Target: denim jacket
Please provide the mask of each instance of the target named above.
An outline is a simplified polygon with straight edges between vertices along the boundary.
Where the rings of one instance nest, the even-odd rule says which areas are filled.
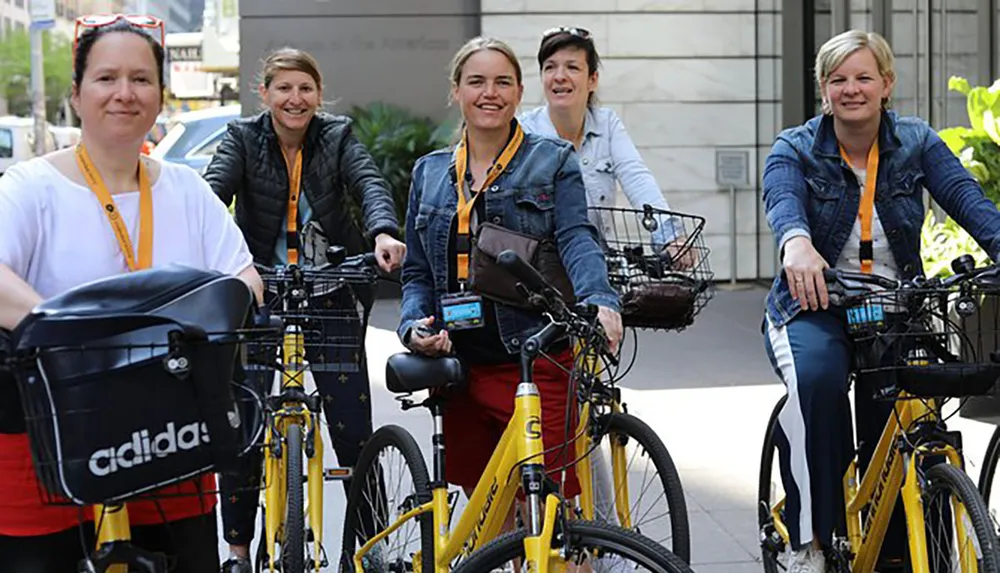
[[[925,216],[922,190],[926,188],[937,203],[970,234],[994,261],[1000,254],[1000,211],[984,194],[980,186],[930,126],[920,118],[902,117],[891,111],[883,113],[879,135],[879,165],[875,196],[875,207],[888,239],[891,251],[902,275],[911,278],[921,273],[920,236]],[[786,241],[797,236],[808,236],[822,257],[831,265],[835,264],[851,233],[859,209],[861,190],[850,168],[840,155],[831,117],[818,116],[797,127],[784,130],[779,134],[765,163],[763,175],[763,198],[768,222],[782,252]],[[782,273],[774,279],[766,304],[767,316],[776,327],[791,321],[800,310],[799,303],[792,296]]]
[[[490,188],[484,191],[486,220],[518,232],[554,238],[564,266],[573,285],[577,300],[619,310],[619,297],[609,284],[605,259],[598,243],[596,228],[588,221],[586,197],[578,159],[569,143],[526,133],[524,141],[506,168]],[[414,320],[430,316],[441,317],[440,299],[448,290],[449,266],[457,263],[448,258],[448,248],[452,221],[456,214],[457,202],[452,149],[434,151],[419,159],[413,169],[406,223],[407,252],[402,269],[402,300],[401,321],[397,332],[403,341]],[[524,341],[545,325],[541,315],[496,303],[496,318],[502,342],[509,353],[516,353]]]

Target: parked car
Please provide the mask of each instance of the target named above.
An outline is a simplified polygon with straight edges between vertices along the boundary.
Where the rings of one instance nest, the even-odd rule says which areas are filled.
[[[155,147],[149,156],[161,160],[188,165],[201,173],[206,168],[225,133],[227,124],[231,121],[240,117],[241,105],[230,105],[183,113],[171,119],[168,125],[167,134]]]
[[[75,146],[80,140],[82,133],[80,128],[69,126],[53,126],[50,128],[54,135],[59,149]]]
[[[35,157],[34,144],[34,119],[11,116],[0,117],[0,175],[16,163]],[[55,137],[49,125],[46,131],[45,153],[51,152],[58,148]]]

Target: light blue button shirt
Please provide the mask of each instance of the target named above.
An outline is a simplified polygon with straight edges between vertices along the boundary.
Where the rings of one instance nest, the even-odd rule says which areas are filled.
[[[619,183],[632,208],[639,209],[646,204],[668,211],[669,206],[656,180],[646,165],[625,129],[623,122],[613,109],[605,107],[588,107],[584,122],[584,136],[578,152],[589,206],[613,207]],[[547,104],[521,114],[518,118],[524,130],[553,138],[560,138],[550,118]],[[679,229],[674,229],[675,222],[665,220],[661,230],[653,235],[657,243],[666,242],[675,237]],[[610,234],[612,222],[607,220],[600,221],[592,215],[593,221],[605,235]]]

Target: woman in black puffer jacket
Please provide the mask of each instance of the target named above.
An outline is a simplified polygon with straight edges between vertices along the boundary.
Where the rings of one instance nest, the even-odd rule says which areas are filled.
[[[317,232],[332,245],[344,246],[350,255],[365,251],[372,242],[380,266],[386,273],[400,267],[406,248],[397,238],[399,231],[391,191],[366,148],[353,136],[350,119],[316,112],[322,101],[322,80],[315,59],[301,50],[283,49],[272,54],[265,60],[260,95],[268,109],[258,115],[232,122],[204,176],[227,206],[236,198],[235,215],[256,262],[268,266],[321,264],[326,255],[300,248]],[[314,372],[333,446],[340,466],[353,466],[372,429],[369,382],[365,357],[361,348],[357,373]],[[249,456],[247,472],[241,476],[223,476],[221,482],[224,535],[231,548],[230,559],[223,564],[223,572],[251,572],[247,549],[253,536],[261,468],[259,456]],[[366,236],[356,229],[347,206],[347,191],[362,208]],[[334,309],[353,302],[337,295],[323,305]],[[325,333],[345,327],[342,319],[325,321]],[[306,355],[311,360],[341,361],[341,357]],[[371,305],[371,293],[359,293],[367,306]]]

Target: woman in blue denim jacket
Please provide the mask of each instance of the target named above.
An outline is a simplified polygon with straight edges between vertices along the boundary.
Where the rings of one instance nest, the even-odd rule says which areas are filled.
[[[851,354],[844,313],[830,307],[822,270],[829,267],[909,278],[921,272],[920,233],[924,218],[923,187],[996,261],[1000,248],[1000,213],[935,132],[921,119],[899,116],[885,109],[895,78],[892,50],[880,35],[854,30],[838,35],[821,46],[814,65],[825,113],[778,135],[764,166],[763,191],[767,218],[781,252],[784,275],[776,278],[766,301],[766,347],[771,362],[787,387],[788,399],[779,416],[777,439],[787,501],[786,516],[793,550],[789,572],[823,571],[824,557],[820,549],[829,544],[843,517],[842,477],[853,454],[852,426],[847,393]],[[855,388],[860,464],[867,465],[892,405],[871,402],[871,389]],[[879,571],[893,570],[905,551],[905,528],[896,514],[883,546]],[[867,217],[860,216],[865,183],[874,183],[874,206]],[[863,242],[862,221],[868,219],[871,233]]]
[[[608,283],[606,263],[597,241],[596,229],[587,221],[587,205],[578,161],[570,144],[525,133],[513,117],[523,91],[521,71],[516,56],[506,44],[491,38],[475,38],[462,47],[453,59],[451,98],[460,105],[464,121],[462,139],[455,148],[436,151],[419,159],[414,167],[406,223],[407,254],[402,268],[403,296],[399,336],[411,350],[433,356],[455,352],[468,367],[468,387],[450,396],[444,414],[445,445],[451,459],[462,461],[446,466],[447,480],[471,490],[476,485],[513,411],[514,392],[519,379],[519,349],[526,339],[545,325],[542,315],[481,297],[482,324],[475,328],[446,327],[440,320],[443,305],[458,293],[478,295],[465,287],[465,263],[458,260],[466,251],[467,237],[476,233],[477,223],[492,223],[513,231],[554,240],[578,301],[599,306],[598,317],[615,347],[622,336],[618,296]],[[547,451],[573,437],[566,432],[567,374],[557,366],[539,359],[533,373],[542,397],[544,439]],[[571,348],[565,339],[549,352],[564,368],[572,364]],[[553,451],[546,455],[546,465],[555,469],[571,463],[572,447],[561,453]],[[464,205],[471,204],[470,225],[460,241],[459,193]],[[571,466],[566,473],[563,493],[569,498],[579,491]]]

